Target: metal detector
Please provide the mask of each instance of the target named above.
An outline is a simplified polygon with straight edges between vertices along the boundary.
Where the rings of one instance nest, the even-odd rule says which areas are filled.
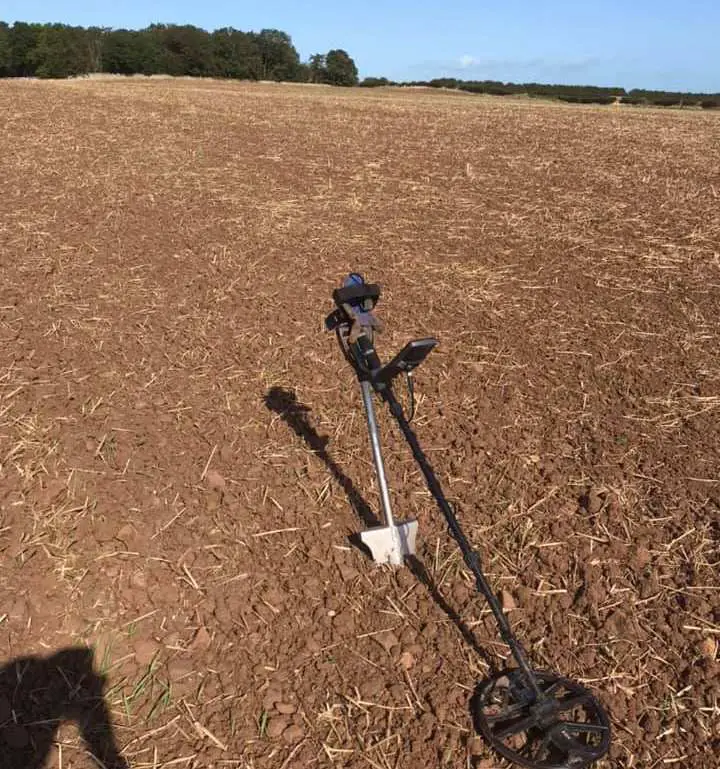
[[[415,554],[417,521],[412,520],[396,523],[393,517],[373,400],[373,392],[386,390],[394,378],[404,372],[409,376],[411,370],[421,363],[437,342],[433,338],[410,342],[388,365],[382,366],[374,348],[374,332],[382,332],[382,324],[372,311],[380,296],[380,288],[375,285],[367,285],[359,274],[353,272],[345,281],[344,286],[333,293],[337,309],[326,320],[326,328],[336,331],[344,355],[353,367],[360,383],[385,525],[360,532],[361,542],[367,547],[376,562],[402,566],[405,556]]]
[[[581,684],[553,673],[533,670],[482,570],[480,558],[467,539],[410,425],[414,408],[412,373],[438,343],[433,337],[409,342],[388,364],[382,365],[374,346],[374,333],[382,331],[382,323],[373,312],[381,294],[379,286],[366,283],[360,274],[352,273],[345,280],[343,286],[332,293],[337,308],[326,318],[326,329],[335,331],[343,353],[357,375],[361,388],[386,525],[361,532],[361,539],[377,562],[401,565],[406,556],[415,554],[417,521],[393,522],[372,396],[377,393],[388,406],[410,448],[432,494],[444,516],[450,533],[459,546],[465,563],[475,578],[477,591],[485,597],[497,622],[501,637],[510,650],[518,667],[495,674],[478,685],[472,703],[475,728],[498,753],[517,765],[531,769],[582,769],[601,759],[609,750],[611,738],[609,718],[597,699]],[[413,404],[409,420],[392,389],[394,380],[403,373],[406,377]]]

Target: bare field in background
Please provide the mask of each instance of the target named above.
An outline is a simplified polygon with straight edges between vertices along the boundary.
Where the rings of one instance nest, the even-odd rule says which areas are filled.
[[[551,668],[589,683],[610,710],[615,732],[613,754],[600,768],[718,767],[718,692],[720,485],[720,119],[716,114],[586,107],[413,91],[372,91],[201,81],[91,79],[65,82],[0,81],[0,652],[0,752],[3,767],[92,767],[73,724],[98,696],[57,664],[28,683],[10,661],[90,645],[118,743],[132,769],[343,767],[503,767],[473,735],[467,703],[488,665],[464,640],[456,615],[496,662],[508,657],[404,446],[384,415],[381,423],[396,513],[420,520],[422,574],[374,568],[346,540],[378,504],[358,391],[322,321],[341,276],[356,269],[385,288],[378,310],[389,328],[378,343],[386,355],[414,336],[437,335],[441,345],[417,374],[417,431],[537,667]],[[53,741],[44,765],[36,758],[42,740]]]

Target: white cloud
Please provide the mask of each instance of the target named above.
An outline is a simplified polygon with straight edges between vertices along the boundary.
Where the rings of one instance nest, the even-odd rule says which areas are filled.
[[[496,77],[510,79],[556,76],[563,77],[588,73],[602,64],[603,60],[596,56],[572,57],[549,57],[541,56],[524,58],[476,56],[468,54],[464,54],[453,60],[443,60],[426,61],[413,66],[417,69],[432,70],[434,78],[462,72],[467,76],[486,78]]]

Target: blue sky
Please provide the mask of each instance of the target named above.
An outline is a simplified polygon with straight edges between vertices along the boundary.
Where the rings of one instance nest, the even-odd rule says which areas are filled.
[[[417,80],[443,76],[523,82],[565,83],[714,92],[720,92],[720,0],[424,0],[270,0],[248,3],[237,0],[212,0],[203,3],[184,0],[124,0],[115,4],[93,0],[4,0],[0,4],[0,18],[5,21],[56,21],[78,25],[140,28],[154,22],[188,23],[209,29],[225,26],[258,31],[262,28],[278,28],[290,34],[302,58],[337,47],[345,49],[354,58],[362,76],[384,75],[397,80]]]

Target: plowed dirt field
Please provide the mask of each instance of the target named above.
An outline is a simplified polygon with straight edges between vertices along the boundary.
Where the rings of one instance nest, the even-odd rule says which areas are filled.
[[[584,681],[610,711],[615,742],[600,767],[718,769],[719,760],[720,514],[720,115],[698,112],[570,106],[414,91],[347,91],[314,87],[119,78],[111,81],[0,82],[0,763],[3,769],[92,767],[86,743],[108,769],[354,767],[505,767],[474,734],[468,705],[476,682],[509,657],[402,439],[383,410],[381,428],[395,512],[420,521],[419,563],[412,569],[377,568],[347,540],[377,516],[378,500],[358,388],[323,320],[332,307],[331,292],[351,269],[384,287],[378,311],[388,327],[377,345],[386,357],[412,337],[436,335],[441,343],[418,372],[415,429],[535,664]]]

